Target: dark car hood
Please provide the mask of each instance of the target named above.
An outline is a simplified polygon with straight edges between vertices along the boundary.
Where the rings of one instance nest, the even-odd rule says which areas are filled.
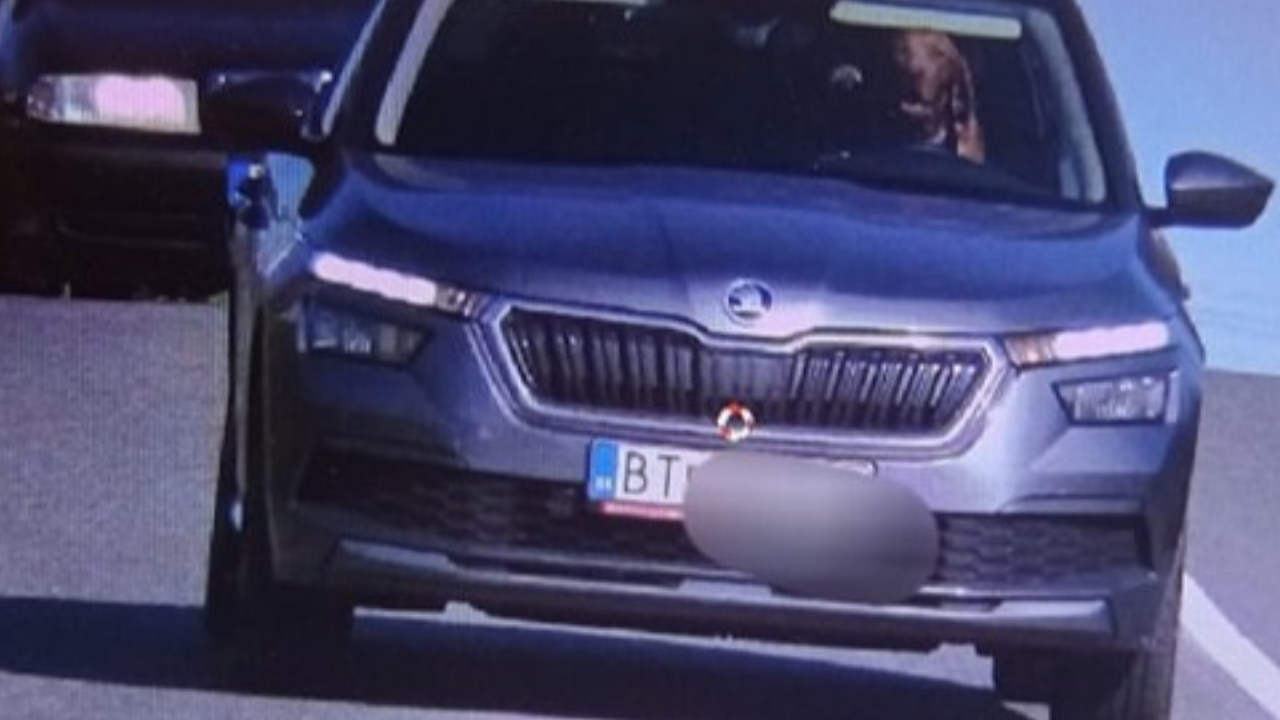
[[[1172,299],[1160,291],[1142,264],[1138,242],[1144,229],[1138,216],[1024,207],[876,191],[845,182],[774,176],[654,169],[547,170],[495,165],[425,164],[387,158],[364,158],[348,163],[307,234],[319,245],[470,287],[520,299],[590,305],[692,319],[711,332],[742,332],[723,311],[726,290],[737,279],[757,280],[772,289],[776,308],[753,332],[777,338],[812,328],[893,328],[938,331],[1003,331],[1149,319],[1175,311]]]
[[[25,74],[49,72],[119,72],[160,73],[195,78],[224,69],[333,69],[342,60],[374,2],[370,0],[19,0],[14,20],[16,51]]]

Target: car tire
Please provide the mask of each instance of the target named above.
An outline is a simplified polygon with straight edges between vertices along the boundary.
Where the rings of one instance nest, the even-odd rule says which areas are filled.
[[[221,445],[208,552],[203,609],[203,622],[206,633],[218,643],[227,642],[234,630],[238,606],[241,543],[235,517],[238,497],[234,476],[234,454],[232,446],[232,427],[229,421],[224,429]]]
[[[1040,703],[1049,701],[1053,696],[1054,682],[1058,668],[1051,654],[1022,651],[995,654],[992,659],[992,677],[994,689],[1001,700],[1007,702]]]
[[[354,607],[343,599],[278,584],[273,576],[265,493],[261,482],[249,481],[247,497],[242,498],[235,477],[234,428],[230,421],[224,431],[209,548],[204,605],[204,626],[215,648],[218,673],[235,686],[274,690],[294,681],[306,681],[344,651],[354,624]],[[251,474],[263,465],[258,443],[250,439],[249,466]],[[249,438],[256,438],[258,413],[251,412]]]
[[[1183,554],[1180,550],[1158,611],[1156,626],[1150,642],[1145,648],[1134,652],[1073,657],[1060,665],[1051,705],[1051,720],[1168,720],[1171,716],[1183,580]]]

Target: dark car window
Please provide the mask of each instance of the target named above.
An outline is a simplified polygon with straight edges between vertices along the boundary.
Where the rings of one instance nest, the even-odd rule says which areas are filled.
[[[415,155],[558,164],[674,165],[756,171],[821,174],[930,192],[983,192],[1016,198],[1080,202],[1103,201],[1101,171],[1092,168],[1092,133],[1078,128],[1086,114],[1066,106],[1081,103],[1062,53],[1044,52],[1045,18],[1028,24],[1014,16],[991,16],[1018,31],[1016,38],[981,32],[925,33],[900,27],[863,21],[862,3],[783,2],[779,0],[623,3],[552,0],[458,0],[444,19],[406,100],[395,147]],[[976,140],[952,129],[970,117]],[[848,6],[860,11],[842,15],[835,10]],[[937,70],[949,63],[963,70]]]

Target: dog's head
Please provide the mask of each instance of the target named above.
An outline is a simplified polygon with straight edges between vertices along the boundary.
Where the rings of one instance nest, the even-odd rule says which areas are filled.
[[[910,126],[914,141],[948,145],[961,155],[979,162],[982,158],[981,141],[976,114],[973,81],[969,65],[951,38],[944,33],[927,30],[904,30],[895,35],[893,43],[893,61],[898,74],[899,102],[897,110]]]

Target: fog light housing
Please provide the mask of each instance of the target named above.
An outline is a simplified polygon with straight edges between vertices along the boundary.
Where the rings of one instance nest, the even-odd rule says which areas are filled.
[[[1169,376],[1148,374],[1107,379],[1065,383],[1057,385],[1057,393],[1070,419],[1077,424],[1143,424],[1160,423],[1166,420],[1172,382]]]
[[[300,324],[302,352],[338,355],[386,363],[402,364],[409,362],[421,346],[425,338],[425,332],[393,323],[375,320],[313,304],[307,307]]]

